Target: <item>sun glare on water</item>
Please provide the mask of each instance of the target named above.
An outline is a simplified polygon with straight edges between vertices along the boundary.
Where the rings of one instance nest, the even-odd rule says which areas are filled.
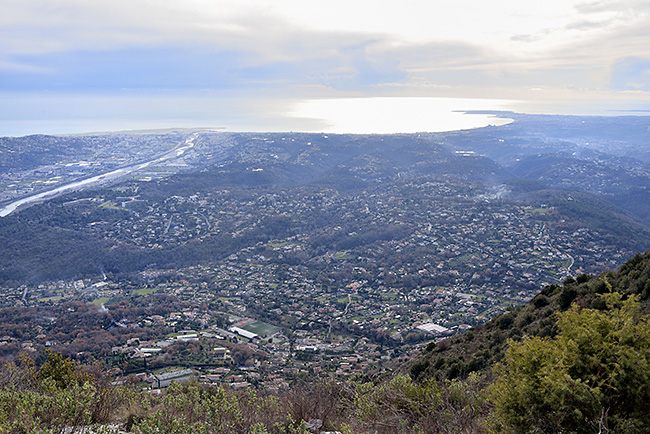
[[[318,120],[323,123],[323,132],[337,133],[380,134],[448,131],[475,128],[490,125],[502,125],[512,122],[508,119],[497,118],[490,114],[466,114],[465,111],[486,110],[508,110],[509,102],[505,100],[494,100],[450,98],[396,97],[316,99],[298,102],[289,115],[298,118]]]

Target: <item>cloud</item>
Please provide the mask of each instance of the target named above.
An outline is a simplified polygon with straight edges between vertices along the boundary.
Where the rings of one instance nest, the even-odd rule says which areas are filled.
[[[575,7],[578,12],[582,14],[617,13],[624,13],[635,12],[636,14],[650,11],[650,4],[644,0],[594,0],[592,1],[581,1],[576,3]]]
[[[583,21],[573,22],[565,27],[569,30],[600,30],[608,26],[609,22],[603,21],[593,21],[585,20]]]
[[[513,40],[511,41],[528,43],[533,42],[539,40],[539,37],[533,35],[527,34],[520,34],[518,35],[514,35],[509,39]]]
[[[21,0],[0,5],[0,89],[145,89],[188,88],[231,89],[276,88],[279,93],[292,89],[327,89],[337,92],[367,93],[412,89],[433,94],[444,90],[518,87],[573,86],[584,82],[593,87],[612,85],[606,69],[621,57],[650,57],[647,41],[650,36],[650,7],[640,0],[598,1],[548,0],[542,4],[509,0],[487,3],[481,0],[459,0],[441,7],[436,2],[405,0],[401,3],[356,0],[302,1],[294,0],[111,0]]]

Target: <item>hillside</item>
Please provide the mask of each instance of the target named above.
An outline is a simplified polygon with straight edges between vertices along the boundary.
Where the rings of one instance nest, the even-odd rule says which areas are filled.
[[[26,347],[40,363],[49,349],[78,360],[105,362],[118,369],[128,359],[128,373],[145,371],[136,338],[150,346],[176,339],[175,333],[188,329],[205,333],[198,343],[175,344],[150,355],[147,366],[159,369],[183,366],[207,370],[227,362],[214,359],[214,347],[254,348],[240,353],[248,365],[235,366],[220,381],[236,378],[261,387],[280,387],[308,376],[321,378],[371,375],[384,369],[387,359],[399,364],[432,338],[427,329],[450,334],[476,326],[529,300],[543,288],[580,274],[595,274],[618,267],[629,257],[650,247],[650,232],[641,206],[613,200],[637,190],[640,204],[650,168],[626,155],[605,154],[615,143],[601,140],[594,149],[591,130],[582,126],[588,119],[566,117],[555,119],[521,115],[512,125],[449,133],[376,135],[179,131],[175,133],[58,139],[39,137],[12,140],[22,154],[52,145],[72,155],[83,142],[89,147],[83,161],[73,165],[58,151],[37,167],[25,166],[25,173],[6,173],[3,183],[29,189],[31,184],[57,185],[120,165],[132,165],[183,148],[142,171],[100,186],[71,192],[0,217],[0,343],[0,362],[13,362]],[[228,329],[241,321],[264,323],[280,333],[235,343],[214,329]],[[444,361],[442,377],[462,376],[492,359],[484,347],[476,358]],[[630,135],[617,138],[640,150],[639,120],[626,119]],[[567,138],[557,131],[544,135],[554,122]],[[118,156],[126,148],[134,150],[126,160]]]
[[[648,212],[650,164],[644,158],[649,137],[647,117],[601,117],[550,116],[501,113],[516,120],[508,125],[445,133],[374,135],[282,133],[232,133],[182,130],[160,134],[112,134],[83,137],[36,136],[0,139],[6,158],[0,162],[0,202],[5,203],[55,186],[149,160],[184,143],[193,143],[177,158],[156,162],[143,170],[93,190],[77,191],[0,219],[0,285],[40,284],[49,281],[141,274],[152,268],[163,272],[189,266],[214,264],[271,239],[281,243],[299,239],[310,246],[347,235],[376,230],[374,224],[386,229],[388,242],[411,243],[408,238],[434,235],[439,244],[438,228],[468,223],[455,218],[448,223],[441,214],[474,215],[486,214],[491,227],[508,232],[496,214],[509,216],[530,205],[535,222],[558,244],[559,257],[525,270],[511,270],[518,291],[533,291],[577,272],[595,273],[621,265],[623,258],[650,247]],[[422,280],[419,271],[448,259],[425,241],[415,256],[427,258],[406,271],[409,280]],[[532,264],[518,246],[510,245],[516,264]],[[343,247],[371,244],[364,237],[353,236]],[[527,227],[517,238],[532,239],[540,229]],[[373,255],[391,248],[385,242],[366,249]],[[289,261],[305,263],[321,256],[307,253]],[[576,262],[568,272],[558,265],[572,257]],[[463,227],[453,238],[476,232],[476,228]],[[338,246],[324,245],[329,255],[340,253]],[[581,234],[573,244],[562,231]],[[368,257],[358,248],[350,258]],[[494,259],[500,256],[475,248]],[[463,278],[464,286],[477,282]],[[364,260],[353,265],[366,268]],[[521,278],[522,271],[535,277]],[[319,232],[325,237],[311,237]]]
[[[650,320],[647,314],[650,291],[650,251],[629,260],[620,269],[595,276],[583,275],[546,288],[529,303],[455,338],[432,345],[409,366],[415,381],[397,371],[374,378],[295,383],[288,391],[236,391],[225,385],[175,384],[156,395],[127,385],[110,385],[97,367],[82,367],[56,353],[50,353],[42,366],[37,367],[25,356],[0,368],[0,429],[4,432],[200,433],[244,433],[303,434],[335,430],[346,434],[377,433],[517,433],[528,432],[561,433],[644,433],[650,426],[646,406],[650,391]]]
[[[556,313],[565,311],[574,303],[584,308],[605,309],[604,302],[599,295],[613,291],[626,295],[638,295],[644,312],[650,311],[650,250],[629,260],[617,271],[611,271],[595,276],[583,274],[573,278],[566,279],[562,285],[551,285],[546,287],[526,305],[515,308],[499,316],[460,335],[428,345],[425,351],[416,357],[409,366],[410,375],[417,381],[425,381],[430,378],[441,379],[465,378],[472,372],[490,372],[494,365],[503,359],[507,346],[508,339],[520,340],[524,336],[554,337],[557,332]]]

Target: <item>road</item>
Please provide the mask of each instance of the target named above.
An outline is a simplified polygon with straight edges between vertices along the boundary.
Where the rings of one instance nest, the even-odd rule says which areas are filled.
[[[105,183],[109,181],[114,181],[126,175],[143,169],[155,164],[180,157],[187,151],[195,146],[195,142],[199,133],[194,133],[173,149],[157,156],[151,160],[128,166],[82,180],[69,183],[50,190],[29,196],[13,202],[0,209],[0,217],[5,217],[18,209],[53,198],[61,194],[69,191],[78,190]]]

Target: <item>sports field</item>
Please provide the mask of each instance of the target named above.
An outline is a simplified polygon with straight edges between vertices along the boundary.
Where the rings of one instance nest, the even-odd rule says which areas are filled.
[[[256,334],[262,337],[266,337],[275,333],[279,331],[280,328],[260,321],[256,321],[246,325],[240,327],[245,330]]]

